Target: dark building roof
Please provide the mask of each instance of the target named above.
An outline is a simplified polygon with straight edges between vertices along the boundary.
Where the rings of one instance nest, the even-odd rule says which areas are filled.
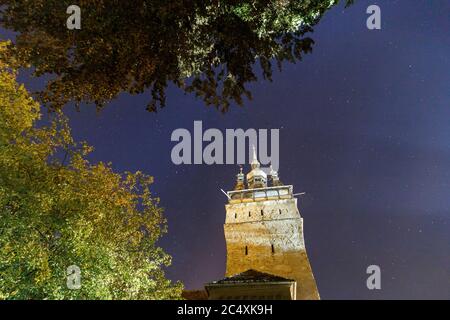
[[[285,278],[251,269],[243,272],[223,279],[212,282],[211,284],[225,284],[246,283],[256,283],[279,282],[294,282],[295,280]]]

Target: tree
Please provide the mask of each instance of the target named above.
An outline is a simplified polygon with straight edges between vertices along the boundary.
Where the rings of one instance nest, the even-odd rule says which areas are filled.
[[[1,25],[19,32],[17,39],[17,55],[22,64],[35,66],[35,76],[50,74],[53,78],[40,96],[41,101],[57,109],[70,101],[95,103],[99,108],[122,92],[137,94],[149,89],[151,96],[147,109],[153,112],[165,105],[165,91],[168,84],[172,83],[186,92],[193,93],[208,105],[212,105],[225,112],[232,102],[242,105],[244,96],[251,100],[251,93],[245,85],[257,80],[256,70],[260,69],[264,79],[271,80],[273,61],[281,68],[283,61],[294,62],[312,50],[313,40],[306,35],[320,19],[325,11],[340,0],[178,0],[164,1],[156,0],[116,1],[89,0],[79,1],[81,9],[81,30],[70,30],[66,28],[68,0],[0,0]]]
[[[90,164],[85,158],[92,148],[85,143],[78,143],[73,140],[66,118],[59,112],[53,113],[48,124],[37,126],[40,115],[40,106],[30,96],[24,87],[16,82],[17,61],[12,58],[5,42],[0,42],[0,299],[161,299],[178,298],[181,293],[181,285],[172,283],[165,278],[162,268],[170,264],[170,257],[154,244],[166,230],[165,220],[157,199],[152,197],[150,191],[151,177],[139,172],[122,174],[115,173],[107,163]],[[81,288],[76,291],[67,287],[67,268],[74,265],[81,269]]]

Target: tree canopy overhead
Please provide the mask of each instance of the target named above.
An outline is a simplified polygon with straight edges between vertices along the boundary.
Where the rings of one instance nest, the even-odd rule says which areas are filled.
[[[113,172],[110,165],[102,163],[93,165],[85,159],[91,148],[87,144],[74,142],[66,119],[61,112],[53,113],[50,125],[36,127],[36,123],[40,116],[40,107],[29,95],[24,86],[16,83],[15,62],[8,53],[5,42],[0,42],[0,299],[171,299],[180,297],[181,287],[165,278],[163,267],[170,264],[170,257],[155,243],[166,230],[165,221],[157,199],[150,194],[152,178],[139,172],[120,174]],[[68,286],[67,269],[74,266],[79,267],[81,279],[80,287],[74,289]]]
[[[261,70],[262,78],[271,80],[272,63],[294,62],[312,50],[313,40],[306,35],[328,9],[340,0],[140,0],[132,1],[110,0],[78,0],[81,11],[81,30],[66,29],[67,7],[73,3],[67,0],[0,0],[1,26],[19,32],[16,43],[17,57],[22,65],[33,65],[37,76],[48,74],[53,75],[45,90],[39,95],[43,102],[56,109],[71,101],[93,103],[101,107],[122,92],[137,94],[148,90],[150,94],[147,110],[154,111],[165,105],[167,86],[172,83],[186,92],[195,94],[208,105],[212,105],[225,112],[233,101],[241,106],[245,97],[251,99],[251,94],[245,85],[258,79],[257,70]]]

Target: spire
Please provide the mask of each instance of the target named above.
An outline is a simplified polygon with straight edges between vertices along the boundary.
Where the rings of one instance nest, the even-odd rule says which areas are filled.
[[[273,169],[272,165],[270,165],[270,175],[272,176],[276,176],[277,174],[278,173],[274,170]]]
[[[270,167],[270,178],[272,186],[278,186],[283,185],[279,178],[278,173],[277,171],[273,170],[273,168],[271,164]]]
[[[235,190],[241,190],[245,189],[245,185],[244,178],[243,169],[241,165],[240,167],[240,171],[236,176],[236,183],[234,189]]]
[[[253,158],[251,162],[251,166],[252,170],[247,174],[247,178],[248,188],[262,188],[267,186],[267,177],[266,173],[262,170],[260,168],[260,164],[257,158],[257,155],[255,146],[253,144]]]
[[[253,151],[253,160],[252,158],[251,165],[252,169],[259,168],[260,166],[260,164],[257,158],[256,149],[254,145],[252,145]]]

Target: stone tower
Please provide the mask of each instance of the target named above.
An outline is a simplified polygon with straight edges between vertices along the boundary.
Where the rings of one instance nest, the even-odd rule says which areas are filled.
[[[226,276],[232,276],[246,271],[250,269],[279,276],[296,281],[296,299],[319,299],[319,294],[307,255],[303,235],[303,220],[297,208],[297,199],[293,196],[293,185],[283,185],[275,171],[271,170],[269,176],[261,169],[254,150],[251,165],[252,169],[247,175],[247,186],[245,183],[242,171],[238,174],[235,190],[226,192],[230,200],[226,206],[226,218],[224,227],[227,253]]]

